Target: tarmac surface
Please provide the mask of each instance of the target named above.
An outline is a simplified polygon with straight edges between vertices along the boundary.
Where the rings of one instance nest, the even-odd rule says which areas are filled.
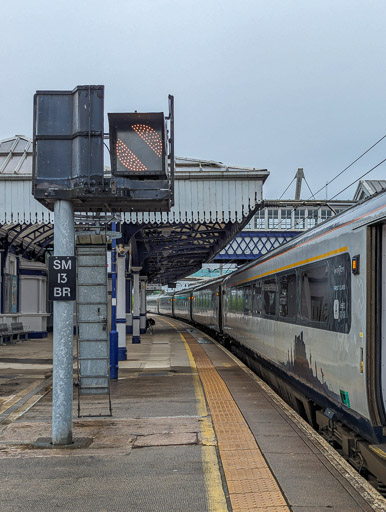
[[[386,511],[386,501],[359,476],[262,382],[225,350],[200,332],[178,321],[156,317],[154,336],[144,335],[139,345],[132,345],[128,336],[128,360],[119,363],[119,379],[111,383],[113,417],[108,417],[108,402],[105,397],[82,397],[80,410],[82,415],[97,414],[101,417],[78,417],[78,396],[74,386],[73,438],[76,442],[72,448],[42,448],[41,439],[50,440],[51,433],[52,337],[0,347],[0,512],[17,511],[156,511],[213,511],[328,512]]]

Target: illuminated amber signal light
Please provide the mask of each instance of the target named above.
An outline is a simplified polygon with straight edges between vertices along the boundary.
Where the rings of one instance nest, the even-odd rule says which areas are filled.
[[[352,272],[354,275],[358,275],[359,273],[359,266],[360,256],[358,255],[354,256],[353,255],[352,262]]]
[[[128,170],[136,172],[142,172],[147,170],[147,168],[138,158],[126,145],[121,139],[117,139],[116,146],[116,153],[119,160]]]
[[[151,126],[144,124],[133,124],[132,128],[144,141],[149,147],[158,157],[162,157],[162,148],[163,150],[162,140],[160,136]]]

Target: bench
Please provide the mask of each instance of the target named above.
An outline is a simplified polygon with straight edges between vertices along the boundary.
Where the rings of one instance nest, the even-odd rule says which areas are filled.
[[[27,339],[28,337],[28,330],[25,329],[22,322],[12,322],[11,325],[11,341],[22,341]]]
[[[1,324],[0,325],[0,345],[5,345],[5,341],[9,341],[11,335],[8,324],[4,323],[3,323]]]

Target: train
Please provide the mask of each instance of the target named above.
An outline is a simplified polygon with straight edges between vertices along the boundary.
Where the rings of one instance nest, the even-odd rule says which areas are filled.
[[[386,496],[386,191],[381,191],[298,236],[256,260],[241,266],[230,274],[183,289],[148,298],[148,311],[177,318],[197,326],[215,337],[247,364],[335,447]]]

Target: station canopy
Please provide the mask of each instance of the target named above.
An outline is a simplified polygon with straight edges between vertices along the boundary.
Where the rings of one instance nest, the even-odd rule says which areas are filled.
[[[171,283],[198,270],[202,263],[210,262],[235,236],[249,221],[261,204],[263,184],[269,174],[267,170],[227,166],[220,162],[186,158],[176,158],[175,181],[175,202],[170,212],[138,212],[115,214],[75,214],[78,243],[103,243],[105,239],[105,229],[111,230],[111,224],[114,220],[122,236],[116,243],[130,252],[132,265],[142,267],[141,275],[148,275],[149,281],[164,284]],[[37,202],[31,194],[32,170],[32,140],[23,136],[17,136],[0,142],[0,239],[5,252],[12,246],[16,252],[27,258],[43,260],[47,251],[53,251],[53,239],[54,214]]]

